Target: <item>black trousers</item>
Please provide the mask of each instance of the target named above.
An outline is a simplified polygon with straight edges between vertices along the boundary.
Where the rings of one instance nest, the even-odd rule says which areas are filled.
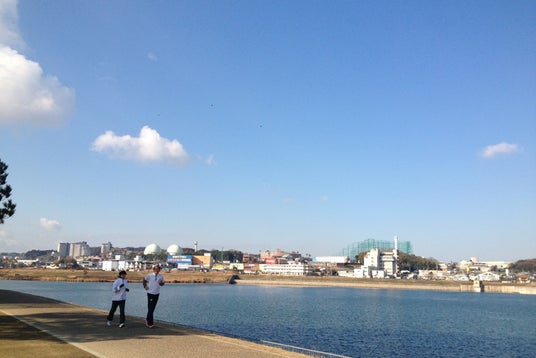
[[[125,305],[126,301],[125,300],[122,300],[118,301],[112,301],[112,305],[108,315],[107,318],[108,321],[112,321],[117,308],[119,305],[120,311],[120,323],[124,323],[125,321]]]
[[[146,318],[147,323],[151,326],[154,322],[154,318],[153,315],[158,301],[159,295],[157,294],[153,294],[147,293],[148,303],[148,312]]]

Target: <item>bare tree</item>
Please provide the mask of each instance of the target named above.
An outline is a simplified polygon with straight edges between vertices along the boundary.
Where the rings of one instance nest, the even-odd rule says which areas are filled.
[[[12,190],[11,186],[6,184],[8,175],[7,171],[8,167],[4,162],[0,160],[0,224],[4,224],[4,219],[12,216],[15,212],[16,204],[12,202],[10,198]]]

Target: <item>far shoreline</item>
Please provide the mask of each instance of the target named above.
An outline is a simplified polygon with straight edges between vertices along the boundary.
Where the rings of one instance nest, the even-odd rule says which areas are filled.
[[[229,271],[195,272],[191,271],[173,271],[164,273],[167,283],[174,284],[224,284],[278,286],[295,287],[336,287],[370,289],[421,290],[456,292],[475,292],[473,282],[464,282],[441,280],[411,280],[389,279],[363,279],[334,276],[285,276],[258,274],[239,274]],[[113,282],[117,276],[116,271],[89,270],[41,269],[25,268],[21,269],[1,268],[0,273],[0,280],[56,281],[75,282]],[[536,283],[517,283],[483,282],[483,292],[529,294],[536,294]],[[128,271],[128,280],[133,283],[142,282],[143,278],[149,271]]]

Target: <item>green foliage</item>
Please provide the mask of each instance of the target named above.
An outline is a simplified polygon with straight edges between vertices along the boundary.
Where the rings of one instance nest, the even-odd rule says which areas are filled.
[[[138,253],[130,251],[125,255],[125,258],[129,260],[133,260],[137,255]]]
[[[205,249],[201,249],[199,250],[193,254],[197,255],[202,256],[206,253],[210,253],[211,251]]]
[[[66,268],[71,269],[79,269],[80,267],[75,259],[71,257],[67,257],[59,261],[64,264]]]
[[[27,259],[40,259],[43,261],[47,261],[47,260],[51,255],[54,251],[55,250],[31,250],[26,252],[23,256]]]
[[[10,198],[12,190],[11,186],[6,184],[8,175],[7,171],[8,167],[4,162],[0,160],[0,224],[3,224],[5,219],[12,216],[15,212],[16,204],[12,202]]]
[[[424,258],[411,254],[406,254],[402,252],[399,252],[399,264],[400,270],[407,270],[412,272],[419,270],[434,270],[438,269],[439,264],[437,260],[430,258]]]
[[[233,250],[224,251],[216,250],[211,250],[210,252],[213,259],[217,262],[221,262],[225,261],[234,262],[239,261],[237,262],[242,262],[243,258],[243,254],[241,251]]]
[[[356,257],[356,262],[361,265],[364,264],[364,257],[366,256],[367,252],[363,252],[359,253]]]
[[[163,262],[167,261],[167,252],[163,251],[161,253],[157,254],[152,254],[146,255],[147,259],[150,261],[161,262]]]
[[[439,262],[432,258],[424,258],[411,254],[407,254],[403,252],[399,251],[399,266],[400,270],[407,270],[413,272],[421,269],[434,270],[438,269]],[[361,265],[364,264],[364,259],[367,253],[368,252],[362,252],[356,256],[356,262]]]
[[[532,259],[528,259],[520,260],[516,262],[511,264],[509,267],[513,272],[525,272],[536,273],[536,258]]]

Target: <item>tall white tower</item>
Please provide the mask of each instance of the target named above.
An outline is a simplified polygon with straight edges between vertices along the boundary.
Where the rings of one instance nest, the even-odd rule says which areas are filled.
[[[197,252],[197,247],[198,243],[196,240],[194,243],[194,249],[195,251],[193,252]]]

